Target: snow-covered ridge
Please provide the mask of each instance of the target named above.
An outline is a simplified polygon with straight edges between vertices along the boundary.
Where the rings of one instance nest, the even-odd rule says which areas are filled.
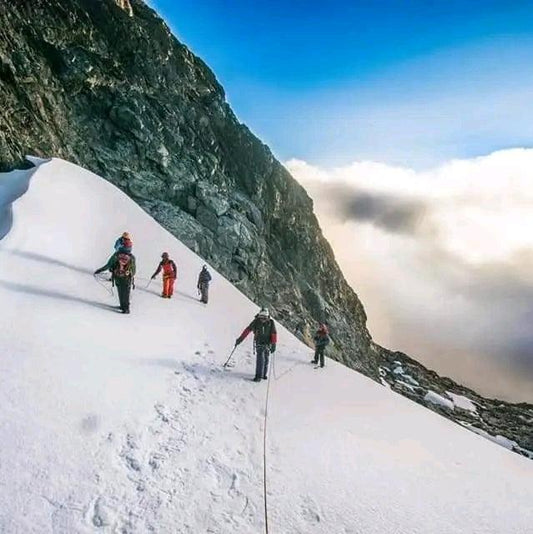
[[[35,166],[27,170],[17,170],[7,173],[0,173],[0,241],[10,231],[13,220],[12,205],[17,199],[26,192],[32,175],[36,169],[44,160],[35,157],[27,156],[27,160]]]
[[[236,351],[236,368],[226,373],[221,367],[236,337],[258,308],[215,272],[209,306],[197,302],[196,277],[204,261],[187,249],[116,188],[91,173],[56,158],[35,170],[28,192],[15,202],[13,228],[0,243],[0,448],[0,533],[160,532],[165,533],[260,533],[264,528],[262,482],[262,429],[266,384],[251,383],[253,358],[250,340]],[[271,533],[415,533],[525,534],[533,523],[533,463],[419,406],[329,359],[323,372],[309,366],[310,350],[280,326],[278,350],[271,376],[267,457],[269,516]],[[115,313],[115,299],[93,280],[91,272],[105,262],[115,237],[124,230],[132,232],[139,271],[130,317]],[[147,283],[164,249],[178,264],[177,294],[172,301],[159,299],[157,282]]]

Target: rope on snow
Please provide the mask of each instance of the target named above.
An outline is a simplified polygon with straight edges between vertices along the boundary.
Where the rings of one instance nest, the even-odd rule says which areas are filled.
[[[265,529],[265,534],[269,534],[268,519],[268,509],[267,486],[267,453],[266,449],[267,445],[267,432],[268,412],[270,385],[271,370],[273,369],[274,355],[272,355],[267,382],[267,390],[265,400],[264,420],[263,429],[263,485],[264,507]]]
[[[103,282],[101,278],[96,274],[93,275],[96,282],[101,286],[112,296],[114,295],[113,289],[106,286]]]

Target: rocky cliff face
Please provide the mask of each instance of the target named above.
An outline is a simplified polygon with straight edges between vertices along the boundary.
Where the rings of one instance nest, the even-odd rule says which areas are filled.
[[[21,164],[25,154],[62,157],[97,172],[125,191],[172,233],[205,258],[254,301],[270,306],[274,316],[304,341],[309,341],[318,320],[329,323],[334,341],[331,356],[377,380],[380,376],[397,390],[451,418],[462,421],[455,410],[446,409],[426,399],[426,391],[451,387],[416,363],[418,374],[429,377],[416,393],[399,384],[390,361],[401,357],[373,344],[365,325],[366,319],[362,305],[344,279],[313,213],[312,201],[263,143],[238,121],[225,100],[224,91],[209,68],[173,37],[164,22],[140,0],[21,0],[0,5],[0,170],[7,170]],[[493,433],[496,428],[510,428],[517,412],[531,418],[531,413],[518,408],[510,417],[478,422],[480,427]],[[525,447],[531,444],[526,425],[510,436]]]
[[[119,186],[170,231],[215,266],[254,301],[270,305],[273,315],[303,339],[308,341],[317,321],[328,321],[333,333],[336,358],[376,379],[378,366],[372,354],[363,307],[344,279],[314,217],[311,199],[263,144],[235,116],[225,100],[224,91],[206,65],[173,37],[164,22],[140,0],[35,0],[2,5],[0,16],[0,126],[0,164],[4,170],[18,164],[26,153],[60,156],[97,172]]]

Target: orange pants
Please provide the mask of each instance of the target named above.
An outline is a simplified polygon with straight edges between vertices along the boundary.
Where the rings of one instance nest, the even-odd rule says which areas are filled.
[[[164,275],[163,278],[163,290],[162,295],[163,297],[170,298],[173,294],[175,279],[172,275]]]

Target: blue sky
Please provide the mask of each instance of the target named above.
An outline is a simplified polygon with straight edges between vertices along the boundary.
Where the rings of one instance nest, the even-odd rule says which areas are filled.
[[[395,1],[293,1],[150,0],[150,4],[166,19],[175,34],[211,67],[225,88],[230,102],[239,118],[270,146],[280,159],[296,158],[327,167],[345,165],[355,160],[368,159],[420,168],[436,165],[451,158],[482,155],[499,148],[533,145],[533,8],[532,2],[479,0]]]

